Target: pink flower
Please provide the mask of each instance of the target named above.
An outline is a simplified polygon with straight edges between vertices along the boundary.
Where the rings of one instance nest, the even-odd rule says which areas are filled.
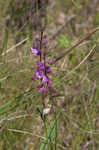
[[[45,87],[42,85],[41,85],[37,88],[38,92],[43,93],[47,92],[46,91]]]
[[[35,42],[40,42],[40,38],[38,36],[35,40]]]
[[[54,60],[53,62],[52,60],[48,62],[48,64],[53,65],[54,64]]]
[[[48,82],[48,88],[52,88],[52,81],[50,79]]]
[[[32,46],[30,50],[30,52],[34,54],[34,56],[36,56],[40,55],[40,53],[42,52],[38,51],[38,49],[33,46]]]
[[[49,78],[47,76],[43,75],[42,83],[43,82],[48,82]]]
[[[36,75],[35,73],[32,77],[32,80],[36,80]]]
[[[44,64],[40,61],[38,61],[37,64],[37,70],[42,71],[44,70]]]
[[[54,88],[50,91],[54,94],[58,93],[57,92],[55,88]]]
[[[35,74],[38,79],[41,79],[43,76],[44,75],[40,72],[38,70]]]
[[[46,73],[50,73],[51,71],[50,67],[48,65],[46,68]]]

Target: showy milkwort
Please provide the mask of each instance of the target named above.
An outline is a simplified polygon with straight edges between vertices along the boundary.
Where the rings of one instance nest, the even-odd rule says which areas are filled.
[[[35,44],[38,46],[35,46],[33,45],[30,50],[30,53],[32,53],[34,57],[35,56],[40,56],[41,54],[42,58],[42,59],[39,60],[41,61],[37,61],[36,66],[36,70],[33,76],[32,77],[33,82],[34,80],[38,80],[40,81],[40,85],[37,88],[38,92],[43,93],[43,94],[48,92],[49,90],[52,94],[56,94],[56,88],[55,90],[52,86],[52,82],[50,78],[49,79],[48,74],[52,73],[51,72],[51,65],[55,64],[54,63],[52,60],[48,62],[46,60],[46,56],[47,52],[46,54],[45,51],[47,43],[47,35],[44,35],[41,42],[41,39],[39,37],[35,39],[36,44],[35,42]],[[42,43],[42,49],[38,48]]]
[[[37,50],[39,49],[37,47],[36,49],[33,45],[30,50],[31,54],[32,52],[34,56],[36,56],[40,55],[41,52]]]

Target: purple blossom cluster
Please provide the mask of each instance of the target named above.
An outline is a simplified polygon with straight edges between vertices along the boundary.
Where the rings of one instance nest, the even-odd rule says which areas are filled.
[[[55,94],[56,93],[56,89],[52,87],[52,82],[50,78],[49,79],[49,75],[51,72],[51,64],[52,66],[54,62],[52,61],[46,62],[46,53],[47,55],[45,48],[46,50],[47,41],[47,37],[45,34],[43,37],[43,41],[41,38],[37,38],[35,39],[36,45],[37,46],[32,46],[30,50],[30,51],[33,55],[34,56],[40,56],[40,60],[38,62],[37,60],[36,66],[36,70],[33,76],[32,75],[32,80],[38,80],[40,81],[40,85],[37,88],[38,92],[42,93],[44,93],[42,94],[47,93],[47,91],[51,92],[51,94]],[[40,47],[40,48],[37,47],[41,46]],[[42,50],[43,48],[43,52]]]

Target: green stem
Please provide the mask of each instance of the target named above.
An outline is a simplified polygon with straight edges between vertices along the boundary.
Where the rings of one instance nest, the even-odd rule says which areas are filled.
[[[55,150],[57,150],[57,111],[56,109],[55,118]]]
[[[46,118],[44,118],[44,134],[46,138],[48,146],[48,150],[50,150],[50,144],[48,135],[47,130],[47,125]]]

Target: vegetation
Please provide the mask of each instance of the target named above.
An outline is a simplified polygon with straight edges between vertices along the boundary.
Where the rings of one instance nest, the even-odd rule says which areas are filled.
[[[0,150],[99,150],[99,70],[99,4],[98,0],[94,1],[90,0],[49,0],[35,1],[32,6],[32,0],[25,1],[13,0],[5,0],[7,1],[0,0],[0,17],[1,21],[0,26]],[[36,63],[40,59],[33,56],[29,51],[34,44],[43,51],[42,56],[44,53],[45,48],[47,52],[47,61],[53,61],[51,68],[51,72],[48,77],[51,79],[53,87],[57,92],[46,94],[38,91],[37,88],[40,81],[31,79],[35,72],[36,68]],[[42,34],[47,35],[47,44],[41,46],[34,41],[38,36],[41,42]],[[46,86],[47,90],[50,89]]]

